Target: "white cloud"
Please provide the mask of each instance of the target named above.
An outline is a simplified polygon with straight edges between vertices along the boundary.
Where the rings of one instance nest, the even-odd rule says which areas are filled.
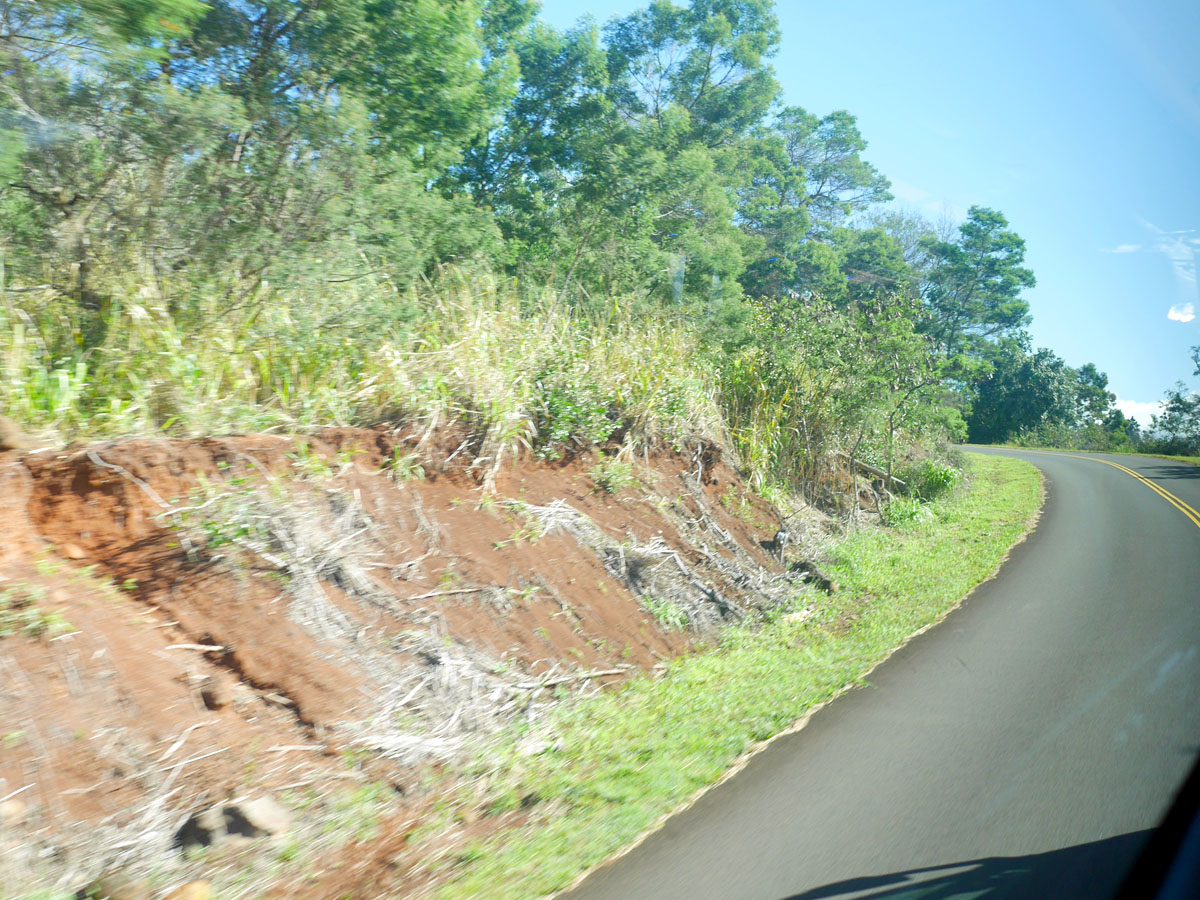
[[[1114,405],[1128,417],[1137,419],[1140,426],[1149,426],[1152,415],[1161,415],[1164,406],[1161,401],[1146,402],[1142,401],[1123,400],[1118,398]]]
[[[1102,248],[1101,252],[1115,254],[1124,254],[1138,252],[1141,248],[1141,244],[1121,244],[1113,248],[1109,249]]]
[[[1188,302],[1175,305],[1171,307],[1167,314],[1168,319],[1184,323],[1192,322],[1196,317],[1194,304]]]

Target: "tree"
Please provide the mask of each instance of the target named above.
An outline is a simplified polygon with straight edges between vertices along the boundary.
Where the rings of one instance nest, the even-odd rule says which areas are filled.
[[[687,136],[710,148],[726,145],[759,124],[780,90],[766,59],[776,50],[780,35],[771,0],[695,0],[684,8],[665,0],[652,0],[648,7],[613,22],[605,29],[611,100],[627,121],[641,123],[648,120],[665,126],[665,114],[672,108],[685,110]]]
[[[846,218],[872,204],[892,200],[889,181],[860,156],[868,145],[858,130],[855,117],[843,109],[818,118],[799,107],[786,107],[777,116],[774,126],[784,141],[788,162],[793,169],[803,174],[805,181],[805,202],[816,236],[844,222]]]
[[[900,246],[893,237],[880,229],[861,229],[839,228],[833,234],[833,241],[840,251],[840,269],[845,279],[847,301],[852,302],[899,295],[907,297],[914,293],[914,277],[905,260]]]
[[[1092,425],[1103,424],[1109,419],[1116,396],[1107,390],[1108,378],[1106,374],[1099,371],[1093,363],[1086,363],[1076,371],[1077,399],[1076,426],[1081,427]],[[1122,423],[1114,422],[1115,427],[1121,427]]]
[[[1078,398],[1076,373],[1051,351],[1044,348],[1030,354],[1020,339],[1009,338],[996,344],[990,352],[990,371],[973,380],[971,409],[967,419],[969,439],[977,443],[1003,443],[1026,430],[1036,428],[1043,423],[1073,425]]]
[[[1155,436],[1152,447],[1159,452],[1173,454],[1194,454],[1200,451],[1200,393],[1190,392],[1181,381],[1172,389],[1166,392],[1162,413],[1151,417],[1151,429]]]
[[[206,6],[185,0],[124,0],[118,3],[0,2],[0,62],[21,76],[0,84],[0,127],[18,127],[28,138],[24,152],[2,164],[10,173],[0,201],[0,219],[29,252],[21,256],[31,278],[44,267],[54,275],[55,287],[104,319],[103,311],[127,271],[168,295],[177,310],[189,294],[225,296],[235,306],[260,295],[266,277],[345,277],[382,267],[401,285],[444,259],[498,250],[497,236],[487,213],[433,183],[508,100],[516,78],[516,60],[507,45],[533,12],[528,0],[257,0],[215,0]],[[200,292],[197,282],[220,281]]]
[[[734,227],[732,203],[741,175],[723,166],[724,157],[760,119],[779,89],[764,60],[779,38],[770,2],[701,1],[684,8],[661,0],[606,27],[603,40],[590,22],[563,33],[539,23],[514,45],[523,74],[513,101],[495,127],[472,146],[444,182],[453,190],[465,190],[493,211],[508,244],[508,266],[576,301],[598,293],[637,294],[660,303],[685,297],[703,316],[740,299],[740,277],[752,238]]]
[[[1189,391],[1183,382],[1178,382],[1174,388],[1166,392],[1162,414],[1151,417],[1151,431],[1154,436],[1150,443],[1159,452],[1178,454],[1191,454],[1200,453],[1200,393]],[[1195,365],[1194,375],[1200,375],[1200,346],[1191,348],[1191,358]]]
[[[1007,227],[1007,221],[1001,213],[981,207],[972,207],[955,240],[943,241],[931,236],[922,242],[932,262],[921,291],[930,314],[928,331],[947,358],[963,353],[978,357],[984,353],[984,343],[1014,334],[1030,321],[1028,302],[1020,294],[1037,283],[1032,272],[1023,266],[1025,242]]]
[[[860,157],[867,144],[859,133],[853,115],[839,110],[820,119],[798,107],[786,107],[739,147],[729,153],[725,166],[747,177],[738,194],[738,222],[744,230],[763,241],[763,253],[749,263],[743,281],[752,297],[787,292],[829,294],[833,255],[820,250],[817,245],[839,241],[845,245],[847,236],[834,234],[853,215],[872,204],[891,200],[888,181]]]

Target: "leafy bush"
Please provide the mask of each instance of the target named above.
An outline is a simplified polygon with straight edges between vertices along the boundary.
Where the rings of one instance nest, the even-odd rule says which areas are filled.
[[[911,491],[919,498],[925,500],[934,500],[950,492],[961,481],[962,473],[959,469],[932,459],[928,459],[919,463],[906,479]]]
[[[536,442],[539,446],[538,454],[544,458],[558,459],[569,445],[576,444],[584,446],[606,442],[618,425],[614,420],[612,398],[604,397],[596,385],[587,383],[553,383],[546,385],[540,378],[538,384],[542,391],[542,403],[536,414]]]
[[[609,494],[615,494],[637,482],[632,464],[618,456],[605,456],[588,472],[593,480],[600,489]]]
[[[686,611],[672,600],[648,596],[642,598],[642,603],[646,609],[665,630],[681,630],[690,623]]]
[[[884,524],[890,527],[902,529],[928,521],[933,517],[928,507],[917,498],[913,497],[899,497],[890,501],[883,506],[882,513]]]

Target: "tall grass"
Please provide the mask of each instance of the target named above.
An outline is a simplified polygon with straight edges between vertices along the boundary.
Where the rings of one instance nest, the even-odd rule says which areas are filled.
[[[36,291],[6,295],[0,309],[0,408],[26,427],[59,438],[96,438],[136,434],[201,434],[301,428],[324,424],[365,424],[402,418],[432,427],[451,421],[466,422],[481,436],[482,454],[497,460],[523,443],[553,457],[573,445],[619,437],[635,443],[681,442],[698,435],[718,440],[723,432],[712,375],[688,327],[664,318],[638,318],[616,303],[604,314],[585,314],[557,302],[551,294],[522,299],[514,285],[482,273],[447,268],[434,282],[397,292],[385,279],[315,289],[267,289],[250,304],[226,306],[219,290],[185,303],[132,287],[90,313],[73,300]]]
[[[636,446],[711,441],[733,449],[758,490],[800,492],[811,502],[837,506],[836,483],[847,452],[882,466],[893,458],[892,434],[883,427],[898,390],[877,375],[890,356],[865,344],[855,317],[826,305],[783,306],[783,320],[760,304],[740,349],[712,347],[689,318],[626,298],[580,308],[561,301],[556,294],[470,268],[444,267],[433,280],[400,290],[386,276],[293,279],[282,285],[165,283],[148,272],[109,276],[98,299],[63,296],[47,286],[0,286],[0,411],[46,439],[97,439],[130,435],[201,435],[402,421],[432,433],[450,422],[469,428],[475,464],[492,474],[522,446],[554,459],[573,449],[615,440]],[[908,443],[935,440],[946,430],[908,415]]]

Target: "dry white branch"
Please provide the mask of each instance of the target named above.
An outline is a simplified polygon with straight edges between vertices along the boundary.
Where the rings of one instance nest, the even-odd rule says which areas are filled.
[[[163,649],[168,650],[189,650],[205,652],[222,652],[227,648],[223,645],[215,645],[192,643],[182,643],[169,645]]]

